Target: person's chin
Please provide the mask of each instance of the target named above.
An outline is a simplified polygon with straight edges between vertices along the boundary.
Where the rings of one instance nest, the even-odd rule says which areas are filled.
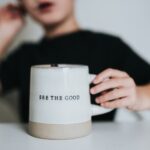
[[[59,21],[55,20],[49,20],[51,19],[48,20],[42,19],[37,21],[43,26],[52,26],[59,23]]]
[[[54,25],[59,23],[59,21],[60,23],[62,19],[59,17],[52,17],[48,16],[44,16],[40,18],[35,19],[42,25],[45,26],[50,25]]]

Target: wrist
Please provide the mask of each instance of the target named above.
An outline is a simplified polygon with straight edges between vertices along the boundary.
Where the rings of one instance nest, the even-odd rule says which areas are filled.
[[[131,105],[126,108],[130,110],[132,111],[136,111],[149,110],[150,108],[150,91],[149,93],[150,89],[150,85],[146,85],[144,86],[137,86],[136,89],[136,96],[134,104]]]
[[[13,41],[13,39],[9,36],[2,36],[0,33],[0,42],[1,40],[0,47],[0,62],[5,56],[5,54],[8,48],[11,44]]]
[[[137,86],[137,100],[138,98],[137,102],[138,101],[140,106],[139,106],[141,110],[145,110],[150,109],[150,84],[142,86]]]

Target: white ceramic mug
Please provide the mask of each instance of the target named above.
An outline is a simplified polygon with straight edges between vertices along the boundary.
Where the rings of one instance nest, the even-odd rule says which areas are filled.
[[[31,67],[30,86],[30,106],[29,129],[29,133],[35,137],[51,139],[67,139],[79,137],[84,136],[89,134],[91,130],[91,116],[103,114],[112,110],[110,109],[106,109],[101,107],[97,105],[91,105],[90,101],[90,97],[89,86],[92,81],[95,77],[95,75],[90,75],[88,66],[84,65],[74,65],[60,64],[54,68],[50,65],[39,65]]]

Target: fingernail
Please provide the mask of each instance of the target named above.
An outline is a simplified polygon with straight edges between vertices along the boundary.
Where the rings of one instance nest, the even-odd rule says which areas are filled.
[[[99,105],[104,106],[104,104],[102,103]]]
[[[97,83],[97,79],[93,80],[93,83],[96,84]]]
[[[90,90],[93,95],[95,91],[95,90],[93,88]]]
[[[96,103],[99,103],[99,99],[97,98],[95,99]]]

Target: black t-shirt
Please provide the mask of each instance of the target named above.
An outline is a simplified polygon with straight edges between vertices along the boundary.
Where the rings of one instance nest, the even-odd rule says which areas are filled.
[[[134,78],[135,82],[139,85],[145,84],[150,81],[150,65],[141,58],[128,46],[119,38],[114,36],[101,33],[97,33],[85,30],[81,30],[76,32],[63,35],[52,39],[43,37],[38,43],[30,43],[22,44],[16,51],[9,55],[5,61],[1,63],[0,68],[0,77],[2,85],[3,93],[5,93],[15,88],[19,90],[20,95],[20,99],[19,103],[20,105],[20,115],[23,122],[28,122],[29,100],[29,90],[30,72],[30,68],[32,65],[43,64],[59,63],[72,64],[83,64],[89,66],[90,73],[98,74],[105,69],[109,68],[113,68],[122,70],[127,72],[130,76]],[[99,120],[107,121],[114,120],[115,110],[110,113],[98,116],[93,117],[93,120],[101,121]],[[96,96],[91,95],[91,102],[95,104],[94,100]]]

